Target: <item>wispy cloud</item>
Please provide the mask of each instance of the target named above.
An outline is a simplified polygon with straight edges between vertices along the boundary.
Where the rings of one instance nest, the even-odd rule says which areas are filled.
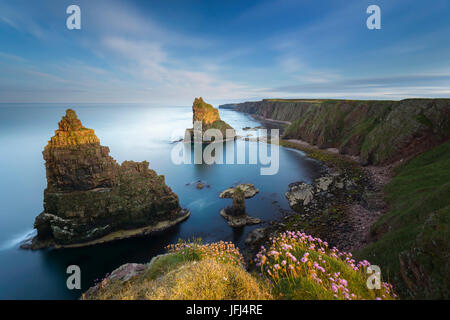
[[[450,74],[413,74],[411,75],[403,75],[387,77],[345,79],[323,83],[309,83],[298,85],[294,85],[279,87],[272,89],[273,92],[292,94],[300,96],[308,96],[320,94],[330,97],[345,97],[345,95],[353,95],[365,97],[378,97],[388,96],[400,98],[405,97],[420,97],[429,95],[445,96],[450,93]]]
[[[291,0],[263,1],[256,3],[240,3],[238,7],[214,1],[207,13],[195,4],[188,6],[167,2],[155,3],[113,0],[77,0],[82,10],[82,31],[69,31],[65,29],[65,2],[46,0],[35,2],[17,0],[17,2],[0,2],[0,31],[5,39],[0,54],[0,101],[149,102],[164,104],[188,104],[196,96],[203,96],[209,100],[222,102],[270,97],[379,97],[440,96],[449,94],[450,44],[444,41],[450,29],[450,23],[440,16],[450,13],[450,5],[445,0],[438,0],[426,5],[421,1],[381,1],[383,28],[378,32],[369,32],[365,26],[365,2],[351,0],[341,3],[325,0],[321,4]],[[413,10],[403,10],[408,3]],[[418,20],[421,24],[420,28],[415,24]]]

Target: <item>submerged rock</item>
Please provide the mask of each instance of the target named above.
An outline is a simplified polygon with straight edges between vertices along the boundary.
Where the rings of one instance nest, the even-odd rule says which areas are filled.
[[[109,154],[109,148],[101,145],[93,130],[84,127],[73,110],[68,109],[53,137],[49,141],[43,152],[46,167],[47,187],[44,192],[44,211],[36,217],[34,226],[37,230],[37,234],[29,247],[35,249],[50,246],[61,247],[68,246],[87,245],[159,231],[169,227],[189,217],[189,212],[180,208],[178,197],[165,183],[165,178],[149,168],[149,163],[145,161],[141,162],[125,161],[120,166]]]
[[[257,244],[262,240],[264,239],[267,228],[257,228],[250,232],[245,241],[245,244],[248,245],[253,245]]]
[[[242,227],[246,225],[252,225],[262,223],[262,219],[252,217],[247,214],[238,215],[234,215],[232,211],[230,211],[230,207],[226,208],[225,208],[220,211],[220,215],[226,219],[228,223],[229,226],[234,227]]]
[[[251,198],[256,195],[259,191],[253,184],[240,184],[235,187],[231,187],[225,190],[219,194],[220,199],[221,198],[233,198],[233,195],[235,191],[235,189],[239,188],[244,192],[245,198]]]
[[[214,141],[215,137],[205,138],[204,134],[207,130],[211,129],[215,129],[219,130],[222,136],[222,141],[233,139],[233,141],[236,137],[235,130],[228,124],[222,120],[220,118],[218,109],[214,108],[212,105],[207,103],[201,98],[195,98],[192,109],[193,109],[193,120],[194,128],[187,129],[185,135],[185,141],[207,143],[216,142],[220,142],[219,140],[215,140]],[[201,123],[201,131],[196,132],[197,129],[195,125],[197,121]]]

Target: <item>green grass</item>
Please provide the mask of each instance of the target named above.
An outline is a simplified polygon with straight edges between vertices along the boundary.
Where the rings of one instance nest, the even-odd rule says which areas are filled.
[[[417,116],[416,119],[418,122],[430,128],[431,129],[433,129],[433,122],[427,117],[423,114],[421,114]]]
[[[274,284],[273,289],[274,296],[280,296],[285,299],[294,300],[335,300],[336,298],[330,289],[305,276],[301,276],[290,279],[284,278]],[[339,272],[342,274],[342,278],[348,280],[348,286],[346,287],[360,299],[368,299],[372,300],[376,298],[376,292],[367,289],[366,282],[367,278],[361,272],[356,272],[347,264],[341,260],[324,255],[322,255],[322,259],[325,260],[331,272]],[[299,250],[294,255],[301,258],[305,252],[309,252],[312,260],[318,260],[319,254],[310,250]]]
[[[82,299],[109,300],[209,300],[258,300],[271,298],[268,286],[259,279],[246,272],[242,263],[243,259],[237,248],[232,243],[220,242],[209,244],[202,244],[200,240],[180,241],[176,244],[168,247],[169,253],[157,257],[148,265],[146,270],[124,282],[116,279],[105,278],[94,288],[82,295]]]
[[[193,257],[186,257],[181,254],[177,253],[172,253],[174,254],[169,254],[161,256],[152,263],[148,269],[145,276],[149,280],[154,280],[168,272],[179,267],[188,261],[193,261],[200,260]]]
[[[368,262],[357,263],[352,259],[351,254],[328,248],[328,245],[320,240],[301,233],[286,232],[275,238],[268,250],[262,248],[255,261],[261,262],[261,274],[250,273],[245,270],[242,256],[237,248],[231,243],[221,241],[209,244],[202,244],[200,240],[188,241],[180,240],[177,244],[168,246],[168,253],[154,258],[144,271],[125,281],[115,279],[105,278],[87,293],[82,295],[82,299],[97,299],[102,300],[117,299],[128,300],[132,299],[169,300],[200,300],[295,299],[325,299],[329,300],[340,299],[394,299],[395,295],[387,283],[383,282],[380,289],[368,289],[366,282],[368,277],[366,270]],[[278,252],[275,256],[273,249]]]
[[[380,289],[369,289],[367,285],[368,275],[366,271],[369,265],[367,261],[359,263],[352,259],[351,254],[332,249],[320,239],[311,237],[303,233],[287,231],[273,239],[269,248],[262,247],[256,258],[256,266],[260,268],[261,276],[270,280],[273,296],[278,299],[296,300],[351,299],[394,299],[395,295],[389,287],[389,283],[382,283]]]
[[[424,281],[428,283],[448,283],[447,270],[443,272],[435,272],[440,262],[449,265],[448,252],[450,237],[449,231],[450,203],[450,142],[447,142],[408,162],[396,170],[397,174],[385,188],[386,199],[390,205],[390,210],[371,227],[371,235],[376,241],[359,252],[358,256],[367,258],[381,267],[384,274],[392,279],[399,287],[403,296],[419,296],[424,295],[425,289],[417,288],[416,292],[412,292],[400,275],[401,268],[399,255],[409,255],[413,251],[421,252],[425,248],[438,241],[439,245],[431,254],[427,253],[411,258],[421,260],[420,265],[429,279]],[[448,290],[441,290],[439,285],[429,289],[427,296],[442,297],[448,294]],[[424,226],[431,217],[435,226],[434,228]],[[412,282],[419,282],[419,278]]]

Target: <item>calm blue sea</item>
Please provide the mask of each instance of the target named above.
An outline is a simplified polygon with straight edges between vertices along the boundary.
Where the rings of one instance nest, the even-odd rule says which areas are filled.
[[[242,247],[248,232],[259,226],[246,227],[237,231],[230,228],[219,214],[220,209],[231,204],[231,199],[219,199],[218,194],[225,189],[238,183],[253,183],[261,192],[245,202],[250,215],[270,221],[281,217],[280,209],[290,209],[284,196],[289,183],[301,180],[309,182],[319,174],[319,165],[296,150],[280,149],[280,168],[278,174],[270,176],[260,176],[260,165],[200,164],[173,164],[170,156],[176,140],[183,136],[185,128],[192,127],[192,107],[154,107],[146,105],[60,104],[0,104],[0,299],[76,299],[93,284],[95,279],[102,278],[107,273],[127,262],[148,262],[153,256],[164,252],[164,247],[180,238],[200,237],[209,242],[220,240],[232,241]],[[43,209],[43,192],[46,186],[45,171],[42,150],[57,128],[57,124],[69,107],[75,110],[84,126],[94,129],[102,144],[110,147],[111,155],[119,162],[126,160],[149,161],[150,167],[166,177],[166,182],[180,198],[181,205],[191,211],[191,218],[161,235],[130,239],[92,247],[75,249],[31,251],[19,249],[20,242],[32,233],[34,219]],[[262,125],[246,115],[230,110],[220,110],[221,118],[237,129],[238,134],[246,135],[242,128]],[[82,290],[68,290],[66,286],[66,267],[73,264],[80,265],[82,276]],[[194,183],[200,180],[212,187],[197,190]],[[247,149],[252,142],[239,141],[235,144],[244,144]]]

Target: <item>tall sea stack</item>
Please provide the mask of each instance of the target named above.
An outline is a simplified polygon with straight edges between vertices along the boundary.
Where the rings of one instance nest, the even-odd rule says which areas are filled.
[[[109,148],[101,145],[94,131],[83,126],[73,110],[68,109],[60,122],[58,128],[43,152],[46,167],[47,187],[44,192],[44,211],[36,217],[34,226],[37,230],[37,235],[28,246],[34,249],[51,246],[59,247],[87,245],[161,231],[189,217],[189,211],[180,208],[178,197],[165,183],[164,177],[149,169],[149,163],[145,161],[141,162],[125,161],[120,166],[109,154]]]
[[[207,103],[201,98],[195,98],[192,109],[193,111],[193,121],[194,129],[186,129],[186,137],[193,141],[197,142],[196,137],[200,138],[202,143],[210,143],[209,139],[205,139],[204,134],[206,130],[210,129],[214,129],[219,130],[222,136],[222,140],[226,140],[235,139],[236,135],[235,131],[229,124],[222,120],[220,118],[218,109],[214,108],[212,105]],[[201,123],[201,131],[196,132],[196,123]],[[216,140],[212,140],[216,142],[221,142]]]

